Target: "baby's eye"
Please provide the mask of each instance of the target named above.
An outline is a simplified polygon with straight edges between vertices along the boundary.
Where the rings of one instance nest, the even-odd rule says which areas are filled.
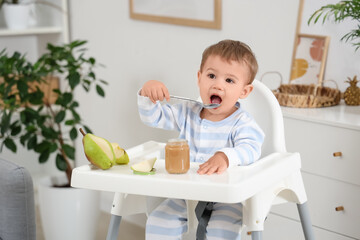
[[[226,80],[227,83],[234,83],[234,81],[232,79],[228,78]]]
[[[212,79],[215,79],[215,75],[211,73],[207,75],[209,76],[208,77]]]

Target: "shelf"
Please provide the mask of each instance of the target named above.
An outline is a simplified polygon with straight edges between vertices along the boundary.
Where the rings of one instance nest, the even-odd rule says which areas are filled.
[[[360,131],[360,106],[351,106],[345,105],[344,101],[341,101],[339,105],[327,107],[317,108],[300,108],[282,107],[282,112],[284,117],[303,120],[325,124],[340,127],[357,130]]]
[[[62,28],[60,27],[34,27],[32,28],[15,30],[15,29],[0,28],[0,36],[11,36],[30,35],[51,34],[58,34],[62,32]]]

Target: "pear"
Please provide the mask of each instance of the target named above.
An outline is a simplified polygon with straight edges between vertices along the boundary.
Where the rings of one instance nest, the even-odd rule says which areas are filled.
[[[84,151],[87,158],[92,164],[104,170],[108,169],[114,165],[115,163],[115,154],[112,146],[109,141],[103,138],[87,133],[86,135],[81,128],[80,131],[83,135],[84,136],[82,141],[83,143]]]
[[[154,158],[148,159],[138,163],[131,166],[131,168],[134,172],[135,173],[149,173],[154,172],[153,167],[157,159],[155,156]]]
[[[115,154],[115,163],[118,164],[125,164],[129,163],[129,159],[128,155],[125,150],[118,145],[118,143],[111,143],[113,149]]]

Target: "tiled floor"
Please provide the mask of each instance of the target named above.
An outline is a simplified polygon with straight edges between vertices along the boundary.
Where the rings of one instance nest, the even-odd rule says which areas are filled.
[[[136,225],[128,222],[126,221],[122,221],[120,225],[120,230],[119,230],[121,234],[119,234],[118,240],[141,240],[145,239],[144,230],[143,228]],[[106,239],[107,231],[110,220],[110,214],[104,213],[106,212],[101,212],[99,224],[97,233],[96,240],[104,240]],[[37,210],[37,240],[45,240],[45,239],[43,235],[41,223],[40,219],[40,215],[38,209]]]

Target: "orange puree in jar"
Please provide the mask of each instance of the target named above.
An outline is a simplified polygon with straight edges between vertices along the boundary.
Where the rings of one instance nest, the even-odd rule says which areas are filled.
[[[190,164],[190,156],[189,147],[186,139],[170,139],[167,143],[165,147],[165,166],[168,173],[175,174],[180,174],[185,173],[189,170]]]

